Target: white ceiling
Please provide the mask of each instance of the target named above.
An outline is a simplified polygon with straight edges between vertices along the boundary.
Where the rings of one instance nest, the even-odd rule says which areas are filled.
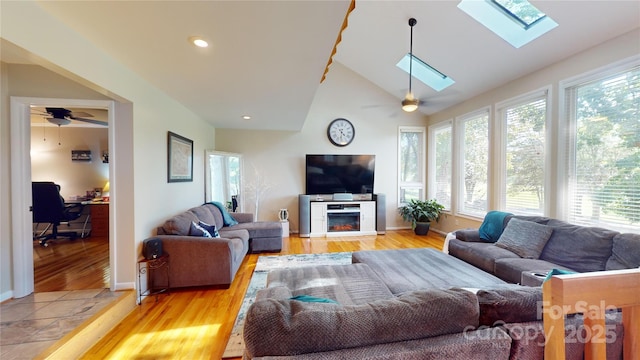
[[[41,1],[40,5],[145,79],[218,128],[301,130],[349,4],[349,0],[329,1],[263,1]],[[591,1],[531,1],[559,24],[557,28],[519,49],[514,48],[457,8],[458,1],[386,1],[362,0],[357,2],[334,59],[390,93],[390,105],[399,107],[408,87],[408,75],[394,65],[409,51],[409,17],[415,17],[418,22],[414,29],[414,54],[454,79],[454,85],[438,93],[414,80],[414,93],[427,103],[419,111],[431,114],[554,63],[640,26],[640,1],[627,0]],[[212,45],[203,51],[188,44],[187,37],[200,34]],[[19,61],[11,54],[3,52],[2,61]],[[245,114],[253,116],[251,120],[241,120]],[[81,54],[82,49],[66,49]]]

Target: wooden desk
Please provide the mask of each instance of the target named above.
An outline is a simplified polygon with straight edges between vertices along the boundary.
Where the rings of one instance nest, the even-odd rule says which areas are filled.
[[[91,224],[91,237],[109,237],[109,202],[93,202],[89,204],[90,208]]]

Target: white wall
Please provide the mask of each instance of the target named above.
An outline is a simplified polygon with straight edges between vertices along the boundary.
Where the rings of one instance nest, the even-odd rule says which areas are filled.
[[[640,54],[640,28],[599,45],[545,68],[525,76],[436,114],[431,115],[428,121],[430,125],[445,121],[487,106],[492,106],[492,113],[495,114],[494,105],[498,102],[506,100],[547,86],[551,86],[552,125],[551,129],[553,136],[549,141],[551,154],[558,154],[558,144],[559,100],[560,93],[559,82],[611,64],[624,59]],[[478,228],[482,219],[472,219],[465,217],[449,216],[440,221],[441,230],[448,231],[468,227]],[[551,156],[551,163],[546,167],[546,171],[550,173],[549,179],[558,179],[558,156]],[[560,190],[553,181],[546,190],[551,196],[550,202],[556,201],[556,195]],[[494,176],[494,181],[488,185],[495,189],[497,176]],[[547,215],[555,218],[557,213],[553,212]]]
[[[301,132],[256,131],[216,129],[216,150],[234,152],[244,154],[245,189],[253,180],[254,168],[267,179],[269,188],[260,201],[259,220],[277,220],[278,209],[285,208],[289,209],[290,230],[298,232],[298,194],[305,193],[305,154],[376,154],[376,164],[374,192],[387,194],[387,228],[408,227],[397,215],[397,139],[399,126],[426,126],[426,118],[419,113],[406,113],[401,110],[400,100],[395,98],[339,63],[334,62],[324,83],[320,85]],[[355,127],[355,137],[352,143],[345,147],[336,147],[327,140],[327,127],[332,120],[339,117],[349,119]],[[244,203],[246,211],[253,212],[254,207],[250,194],[246,194]],[[250,121],[268,121],[268,119],[256,119]]]
[[[107,128],[52,127],[32,126],[31,131],[31,165],[32,181],[53,181],[61,186],[61,195],[68,200],[77,196],[85,196],[87,191],[91,191],[95,188],[102,188],[109,179],[109,164],[102,162],[101,155],[103,151],[107,151],[108,133]],[[91,150],[92,161],[71,161],[71,150]],[[60,146],[58,139],[60,135]]]
[[[116,229],[116,283],[123,287],[131,287],[135,282],[135,261],[140,251],[141,240],[153,234],[155,228],[171,215],[202,203],[204,198],[204,150],[214,148],[214,131],[213,127],[110,57],[94,45],[40,8],[34,1],[3,2],[0,21],[2,39],[23,50],[42,67],[73,80],[105,97],[116,99],[115,149],[111,149],[113,164],[113,174],[118,184],[111,183],[111,195],[118,194],[118,198],[114,205],[112,221]],[[194,141],[194,182],[167,184],[166,153],[167,131],[175,132]],[[9,96],[45,96],[35,94],[44,91],[49,93],[60,91],[51,85],[37,86],[38,77],[34,75],[22,81],[8,84],[8,91],[2,93],[1,155],[3,172],[2,195],[6,194],[10,188],[10,170],[5,174],[9,158],[8,107]],[[2,238],[0,248],[2,254],[11,254],[11,216],[9,212],[10,197],[2,196],[1,217]],[[0,296],[11,291],[12,263],[3,259],[1,269]],[[60,41],[75,51],[60,51]],[[56,97],[70,98],[66,93]]]

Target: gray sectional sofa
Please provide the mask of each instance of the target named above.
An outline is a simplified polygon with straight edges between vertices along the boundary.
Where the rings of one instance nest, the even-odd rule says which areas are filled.
[[[213,285],[230,285],[236,273],[248,252],[280,252],[282,247],[282,228],[280,222],[254,222],[252,213],[238,213],[226,214],[217,206],[211,203],[207,203],[176,215],[165,221],[163,225],[157,228],[155,237],[161,240],[163,252],[169,255],[169,279],[171,288]],[[220,237],[206,237],[193,226],[201,222],[210,225],[214,225]],[[154,272],[152,276],[159,277],[164,275],[160,272]],[[159,283],[166,283],[166,279],[153,279]]]
[[[592,271],[640,267],[640,234],[620,234],[606,229],[580,227],[548,218],[507,216],[494,231],[498,233],[494,243],[481,239],[478,229],[457,231],[448,246],[449,254],[432,249],[412,249],[353,252],[351,265],[325,266],[275,270],[268,274],[267,287],[259,292],[245,319],[244,336],[246,347],[244,359],[486,359],[542,360],[544,356],[544,332],[541,319],[542,291],[541,286],[520,286],[522,273],[560,269],[575,271]],[[566,359],[583,359],[585,331],[582,315],[574,315],[565,320]],[[606,316],[607,334],[611,334],[607,348],[607,359],[621,359],[624,330],[619,312],[612,310]]]
[[[621,233],[603,228],[574,225],[560,220],[543,217],[517,216],[506,214],[501,227],[484,234],[480,229],[467,229],[454,232],[455,239],[448,241],[448,253],[508,282],[521,283],[525,282],[529,285],[540,285],[545,276],[539,276],[536,283],[534,273],[544,275],[550,270],[555,269],[573,272],[586,272],[623,269],[640,267],[640,234],[630,233]],[[503,239],[511,234],[512,240],[503,245]],[[521,250],[524,246],[534,250]]]

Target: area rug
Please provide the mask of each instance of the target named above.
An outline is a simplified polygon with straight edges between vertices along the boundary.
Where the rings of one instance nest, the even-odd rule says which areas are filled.
[[[306,254],[274,256],[261,256],[259,257],[240,309],[233,327],[230,338],[224,351],[223,358],[241,357],[244,350],[244,344],[242,332],[244,324],[244,320],[246,312],[250,305],[254,302],[257,291],[265,287],[268,272],[273,269],[282,269],[309,266],[324,265],[342,265],[351,263],[351,252],[340,252],[338,253]]]

